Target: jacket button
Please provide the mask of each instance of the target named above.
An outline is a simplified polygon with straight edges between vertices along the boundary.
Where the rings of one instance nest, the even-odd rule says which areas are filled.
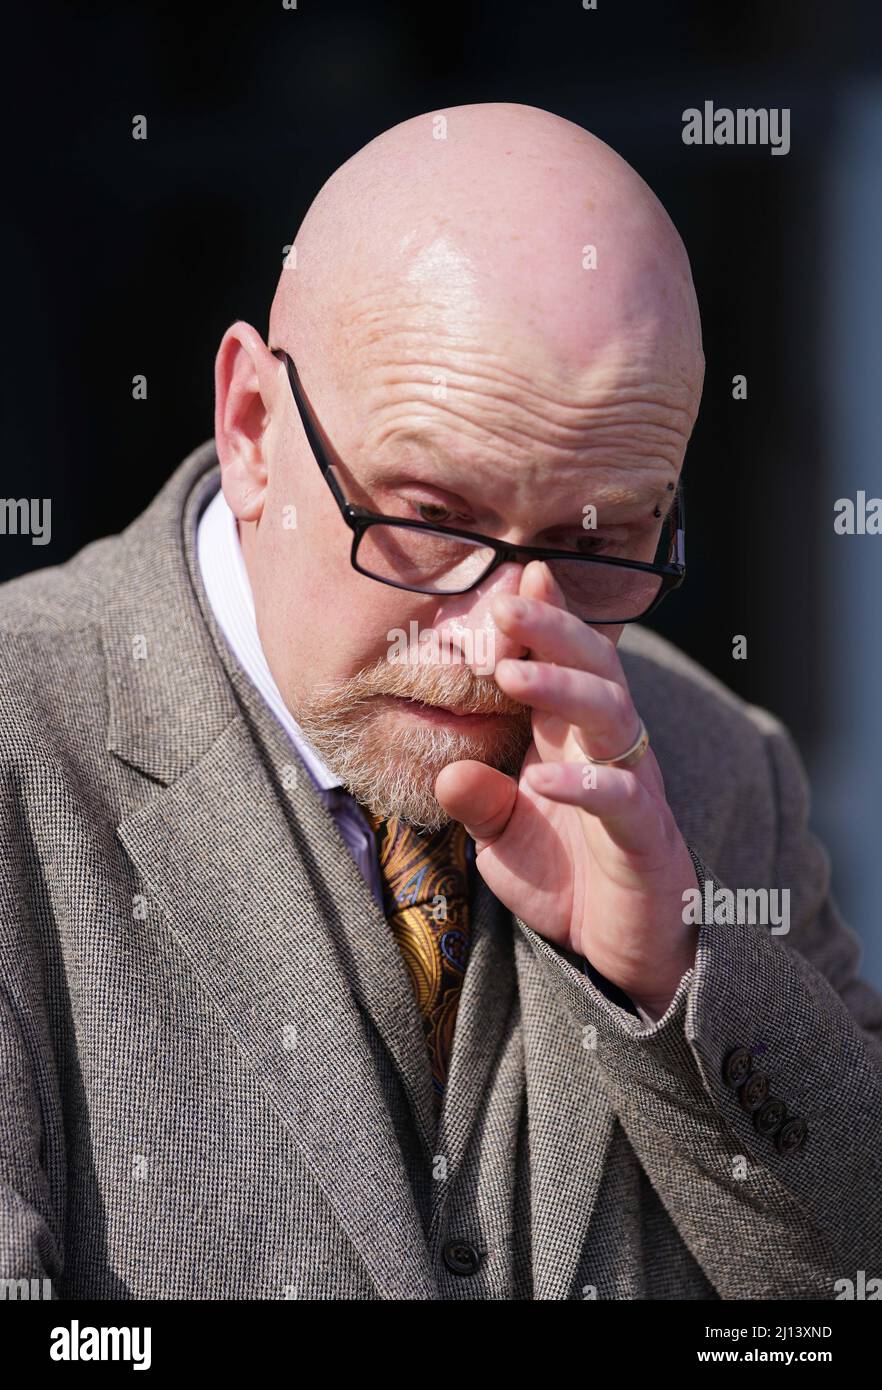
[[[801,1116],[791,1116],[782,1127],[775,1137],[775,1145],[779,1152],[783,1154],[793,1152],[803,1146],[807,1133],[807,1124]]]
[[[458,1275],[473,1275],[477,1270],[480,1263],[480,1257],[476,1249],[469,1243],[461,1239],[456,1239],[447,1242],[443,1247],[442,1256],[445,1264],[450,1271]]]
[[[782,1101],[774,1098],[768,1098],[754,1113],[754,1125],[759,1133],[770,1136],[778,1130],[784,1122],[786,1115],[786,1107]]]
[[[739,1046],[730,1051],[724,1060],[723,1073],[724,1079],[729,1086],[736,1090],[745,1081],[752,1069],[752,1057],[747,1047]]]
[[[769,1090],[769,1078],[766,1072],[757,1070],[752,1073],[740,1088],[738,1094],[742,1107],[749,1113],[755,1111],[767,1099]]]

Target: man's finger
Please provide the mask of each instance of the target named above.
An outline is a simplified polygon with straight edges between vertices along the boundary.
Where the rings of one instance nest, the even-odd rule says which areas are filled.
[[[450,816],[464,825],[467,832],[475,841],[479,852],[500,835],[509,821],[518,793],[517,781],[480,761],[462,760],[445,766],[437,777],[434,790],[436,799]]]
[[[604,679],[590,672],[536,660],[507,658],[497,663],[495,674],[496,683],[505,694],[527,706],[561,718],[574,728],[579,745],[588,756],[600,758],[616,757],[628,748],[639,732],[640,721],[628,691],[616,682]]]
[[[524,779],[534,791],[554,802],[575,806],[602,821],[607,834],[620,850],[633,855],[657,853],[660,840],[659,813],[657,804],[631,770],[598,767],[585,763],[536,763],[525,771]]]
[[[526,565],[521,576],[520,593],[523,597],[538,599],[551,604],[566,611],[568,607],[566,599],[549,566],[545,561],[533,560]]]
[[[550,602],[547,596],[542,599],[524,594],[523,587],[520,596],[498,594],[493,601],[493,617],[498,626],[506,635],[518,640],[535,658],[592,672],[624,685],[624,676],[614,643],[570,612]]]

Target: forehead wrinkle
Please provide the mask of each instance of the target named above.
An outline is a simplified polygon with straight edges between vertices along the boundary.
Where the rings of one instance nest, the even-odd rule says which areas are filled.
[[[374,372],[383,388],[423,384],[417,374],[424,366],[433,372],[443,372],[447,389],[502,399],[546,416],[550,410],[559,415],[564,425],[568,416],[575,416],[602,407],[604,392],[614,401],[641,400],[673,409],[688,408],[688,389],[685,383],[651,377],[635,363],[616,368],[599,358],[578,376],[547,370],[520,368],[511,359],[489,352],[468,354],[485,360],[463,366],[454,354],[461,343],[432,361],[431,347],[397,361],[387,350],[382,366],[378,363]]]
[[[521,415],[506,401],[485,402],[478,414],[465,408],[461,397],[449,395],[445,401],[414,400],[412,396],[384,403],[375,410],[362,438],[366,447],[377,451],[403,432],[419,435],[441,420],[444,427],[486,447],[489,452],[504,454],[506,445],[533,450],[538,446],[549,452],[568,453],[614,452],[618,458],[653,459],[677,469],[684,444],[684,429],[660,419],[656,404],[631,399],[618,405],[581,409],[579,421],[565,426],[540,413]]]
[[[402,337],[406,339],[431,331],[442,340],[448,335],[452,342],[462,341],[463,331],[459,325],[445,328],[438,323],[447,305],[442,298],[434,299],[427,293],[415,293],[413,298],[401,294],[398,286],[393,296],[387,287],[383,290],[366,292],[354,300],[349,298],[339,313],[336,324],[340,345],[345,347],[348,354],[357,353],[360,349],[368,350],[376,344]]]
[[[461,374],[469,374],[456,360],[457,354],[487,366],[487,372],[528,389],[534,387],[549,399],[569,391],[578,397],[583,377],[590,387],[605,376],[631,378],[639,388],[643,373],[659,379],[658,365],[664,362],[668,380],[658,383],[664,391],[677,394],[691,413],[697,412],[699,393],[694,376],[667,344],[664,323],[651,313],[640,320],[625,318],[614,331],[592,341],[593,314],[584,306],[573,310],[573,320],[581,326],[582,346],[576,357],[562,358],[544,338],[542,315],[512,313],[511,307],[482,305],[470,286],[466,293],[469,312],[450,312],[456,298],[448,282],[434,292],[426,285],[415,299],[398,284],[378,284],[348,297],[339,322],[341,361],[349,364],[356,379],[374,367],[402,365],[405,371],[437,354],[450,354],[450,368]]]
[[[638,459],[636,465],[628,460],[605,457],[598,463],[583,457],[556,462],[546,456],[499,457],[483,448],[452,446],[446,432],[404,427],[390,436],[390,454],[405,455],[409,445],[438,469],[434,476],[424,473],[421,480],[454,491],[465,498],[489,498],[488,480],[504,485],[507,510],[516,510],[522,496],[532,512],[536,510],[536,493],[539,489],[543,503],[553,500],[553,493],[570,494],[579,520],[583,502],[595,500],[605,505],[650,505],[666,497],[666,484],[676,472],[661,460]],[[377,459],[367,471],[366,481],[370,487],[382,482],[390,471]]]
[[[451,321],[444,319],[448,301],[425,294],[413,301],[389,289],[367,296],[366,302],[349,300],[338,321],[339,343],[349,361],[363,348],[367,365],[376,365],[372,358],[394,362],[398,351],[413,352],[416,344],[422,352],[458,350],[465,355],[497,365],[498,370],[528,383],[536,379],[575,384],[601,367],[636,374],[656,360],[672,364],[671,379],[692,395],[695,383],[667,349],[656,321],[620,324],[617,332],[592,342],[590,318],[583,312],[575,317],[582,325],[582,346],[576,360],[563,358],[542,336],[542,321],[531,314],[498,316],[495,312]]]
[[[385,414],[410,407],[453,412],[508,437],[549,437],[565,446],[578,443],[586,433],[620,422],[630,430],[649,424],[682,445],[691,433],[692,415],[690,394],[683,384],[652,377],[630,365],[617,374],[598,362],[589,377],[576,382],[551,373],[520,371],[504,360],[486,355],[486,362],[463,365],[442,348],[398,358],[389,352],[388,342],[381,361],[364,366],[360,380],[372,421],[381,421]],[[437,377],[443,380],[444,397],[437,397]]]
[[[567,418],[597,407],[606,395],[612,400],[643,400],[693,416],[697,402],[693,382],[654,350],[654,345],[639,334],[628,334],[619,339],[587,351],[579,368],[557,361],[526,328],[487,326],[482,337],[463,332],[427,331],[424,323],[389,322],[388,314],[383,322],[371,321],[371,330],[362,344],[350,338],[347,353],[354,389],[372,386],[379,392],[410,384],[430,390],[433,376],[442,373],[448,390],[475,391],[517,402],[546,416],[551,411],[566,424]]]

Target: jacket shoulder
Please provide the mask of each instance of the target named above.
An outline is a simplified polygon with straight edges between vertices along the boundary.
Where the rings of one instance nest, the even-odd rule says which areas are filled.
[[[213,441],[207,440],[190,453],[171,474],[147,507],[118,534],[106,536],[86,545],[64,563],[39,569],[0,585],[0,636],[67,632],[102,622],[118,596],[135,598],[139,603],[149,600],[156,579],[157,551],[166,556],[179,542],[180,518],[190,489],[196,479],[217,464]]]
[[[644,721],[663,776],[669,800],[682,821],[699,837],[706,822],[720,822],[727,817],[743,818],[749,806],[758,828],[774,821],[779,809],[774,763],[775,750],[784,743],[803,771],[793,742],[784,724],[766,708],[749,703],[671,642],[648,629],[632,624],[623,634],[618,651],[634,702]]]
[[[123,536],[110,536],[90,543],[64,563],[39,569],[0,584],[0,640],[23,637],[38,641],[41,634],[48,640],[54,635],[89,626],[100,620],[114,576],[119,571]]]
[[[96,751],[103,742],[107,703],[105,666],[101,635],[102,616],[121,567],[124,542],[121,536],[111,536],[89,544],[63,564],[45,567],[0,585],[0,747],[3,764],[26,775],[29,768],[62,767],[88,747]]]
[[[696,735],[712,735],[759,744],[765,735],[785,728],[770,711],[746,701],[717,677],[667,639],[634,623],[626,629],[617,649],[635,701],[639,708],[638,695],[659,729],[675,730],[680,740],[686,736],[694,720]]]

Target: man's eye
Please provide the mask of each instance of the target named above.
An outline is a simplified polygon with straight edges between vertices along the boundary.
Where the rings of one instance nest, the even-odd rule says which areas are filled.
[[[438,503],[418,502],[413,504],[420,515],[420,519],[433,524],[449,524],[454,515],[449,509]]]
[[[576,538],[566,538],[561,541],[551,540],[547,542],[550,548],[569,550],[578,553],[592,554],[616,548],[616,542],[607,537],[582,533]]]
[[[581,536],[576,540],[574,548],[581,553],[596,553],[608,549],[613,548],[613,544],[607,538],[600,536]]]

